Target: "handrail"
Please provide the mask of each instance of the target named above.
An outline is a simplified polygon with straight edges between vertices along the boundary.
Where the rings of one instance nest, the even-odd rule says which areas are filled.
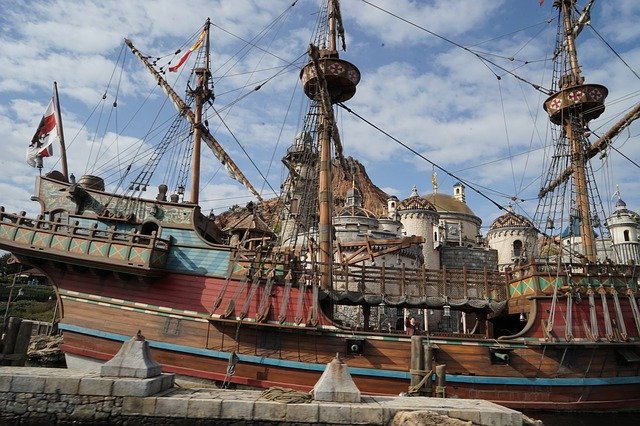
[[[43,219],[42,215],[35,219],[27,218],[25,211],[19,214],[11,213],[6,213],[3,208],[0,208],[0,224],[4,223],[18,228],[38,230],[53,235],[58,234],[86,237],[93,240],[114,241],[121,244],[127,244],[133,246],[140,246],[167,250],[170,244],[169,240],[158,237],[155,232],[149,235],[131,231],[125,232],[116,230],[112,228],[104,229],[98,229],[96,225],[92,227],[81,226],[78,221],[71,224],[62,224],[59,220],[51,221]]]

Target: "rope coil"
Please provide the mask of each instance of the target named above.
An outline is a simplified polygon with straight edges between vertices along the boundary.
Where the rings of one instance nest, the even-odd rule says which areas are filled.
[[[273,401],[284,403],[309,403],[313,400],[313,396],[309,393],[298,391],[291,389],[280,387],[272,387],[262,392],[261,397]]]

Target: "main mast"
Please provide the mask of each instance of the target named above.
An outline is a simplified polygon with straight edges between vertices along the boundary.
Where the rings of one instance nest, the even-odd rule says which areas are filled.
[[[331,289],[331,265],[333,260],[332,229],[331,217],[332,213],[331,174],[331,139],[339,141],[333,115],[332,105],[350,99],[355,93],[357,85],[360,79],[360,72],[354,65],[346,61],[339,59],[337,48],[337,35],[343,33],[338,0],[329,0],[328,6],[329,10],[328,28],[329,32],[328,44],[323,50],[311,44],[309,51],[311,61],[301,70],[300,77],[306,95],[311,99],[320,103],[321,113],[319,124],[320,161],[318,198],[319,208],[318,238],[321,279],[320,286],[326,290]],[[341,148],[337,145],[337,151]]]
[[[569,143],[570,171],[573,176],[575,195],[575,210],[569,224],[575,219],[579,220],[582,251],[585,260],[589,262],[596,262],[596,252],[591,211],[590,207],[586,169],[589,147],[586,135],[589,121],[600,116],[604,110],[604,100],[609,91],[604,86],[595,84],[584,84],[584,78],[581,72],[575,45],[575,25],[571,18],[575,4],[575,0],[556,0],[554,5],[560,9],[564,36],[564,43],[558,47],[565,50],[567,60],[566,67],[558,83],[557,91],[545,101],[544,106],[549,115],[551,123],[562,126],[564,136]],[[540,194],[544,195],[546,190],[542,190]]]

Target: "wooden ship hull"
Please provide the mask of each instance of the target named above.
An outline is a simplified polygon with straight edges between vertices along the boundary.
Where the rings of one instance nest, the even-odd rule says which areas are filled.
[[[616,278],[606,274],[608,289],[592,309],[585,289],[596,282],[585,283],[584,297],[570,305],[573,320],[568,327],[566,314],[547,331],[554,279],[542,279],[540,269],[523,268],[510,276],[486,271],[364,268],[346,273],[336,266],[333,277],[342,292],[324,293],[306,279],[303,264],[293,268],[283,252],[258,260],[229,247],[210,243],[203,239],[196,207],[138,200],[137,224],[156,224],[148,235],[124,230],[128,224],[115,211],[106,218],[103,207],[110,195],[84,187],[82,212],[74,226],[60,226],[57,220],[27,219],[24,215],[3,213],[0,223],[0,248],[10,251],[24,263],[42,269],[57,290],[62,316],[59,326],[64,336],[63,350],[70,356],[102,362],[111,358],[125,341],[141,329],[163,370],[197,378],[254,387],[283,386],[310,391],[328,363],[337,353],[347,362],[356,384],[364,394],[399,395],[416,382],[416,370],[432,371],[436,365],[446,365],[445,397],[488,399],[513,408],[603,410],[637,407],[640,402],[640,365],[633,349],[640,345],[634,275]],[[371,307],[384,302],[391,306],[442,310],[444,301],[426,296],[431,288],[450,296],[448,301],[459,309],[478,313],[479,325],[475,334],[431,332],[412,337],[400,332],[354,330],[341,327],[325,314],[332,303],[353,303]],[[38,194],[44,212],[76,210],[77,204],[68,194],[69,183],[39,177]],[[504,321],[517,322],[519,312],[528,318],[518,335],[500,336]],[[589,335],[591,310],[595,309],[599,336]],[[435,395],[435,387],[429,379],[421,392]],[[615,298],[610,288],[619,289]],[[237,364],[230,361],[237,354]]]

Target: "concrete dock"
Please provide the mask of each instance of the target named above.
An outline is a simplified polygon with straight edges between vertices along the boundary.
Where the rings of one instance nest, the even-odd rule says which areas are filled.
[[[102,377],[97,373],[76,372],[64,369],[18,367],[0,367],[0,423],[25,424],[57,423],[92,424],[204,424],[255,425],[259,424],[332,425],[438,424],[509,425],[523,425],[523,415],[519,412],[486,401],[416,397],[387,397],[363,395],[359,403],[311,401],[306,403],[282,403],[265,398],[262,391],[183,387],[175,385],[173,375],[164,374],[153,379],[111,378]],[[409,413],[422,414],[420,422],[407,423],[399,419]]]

